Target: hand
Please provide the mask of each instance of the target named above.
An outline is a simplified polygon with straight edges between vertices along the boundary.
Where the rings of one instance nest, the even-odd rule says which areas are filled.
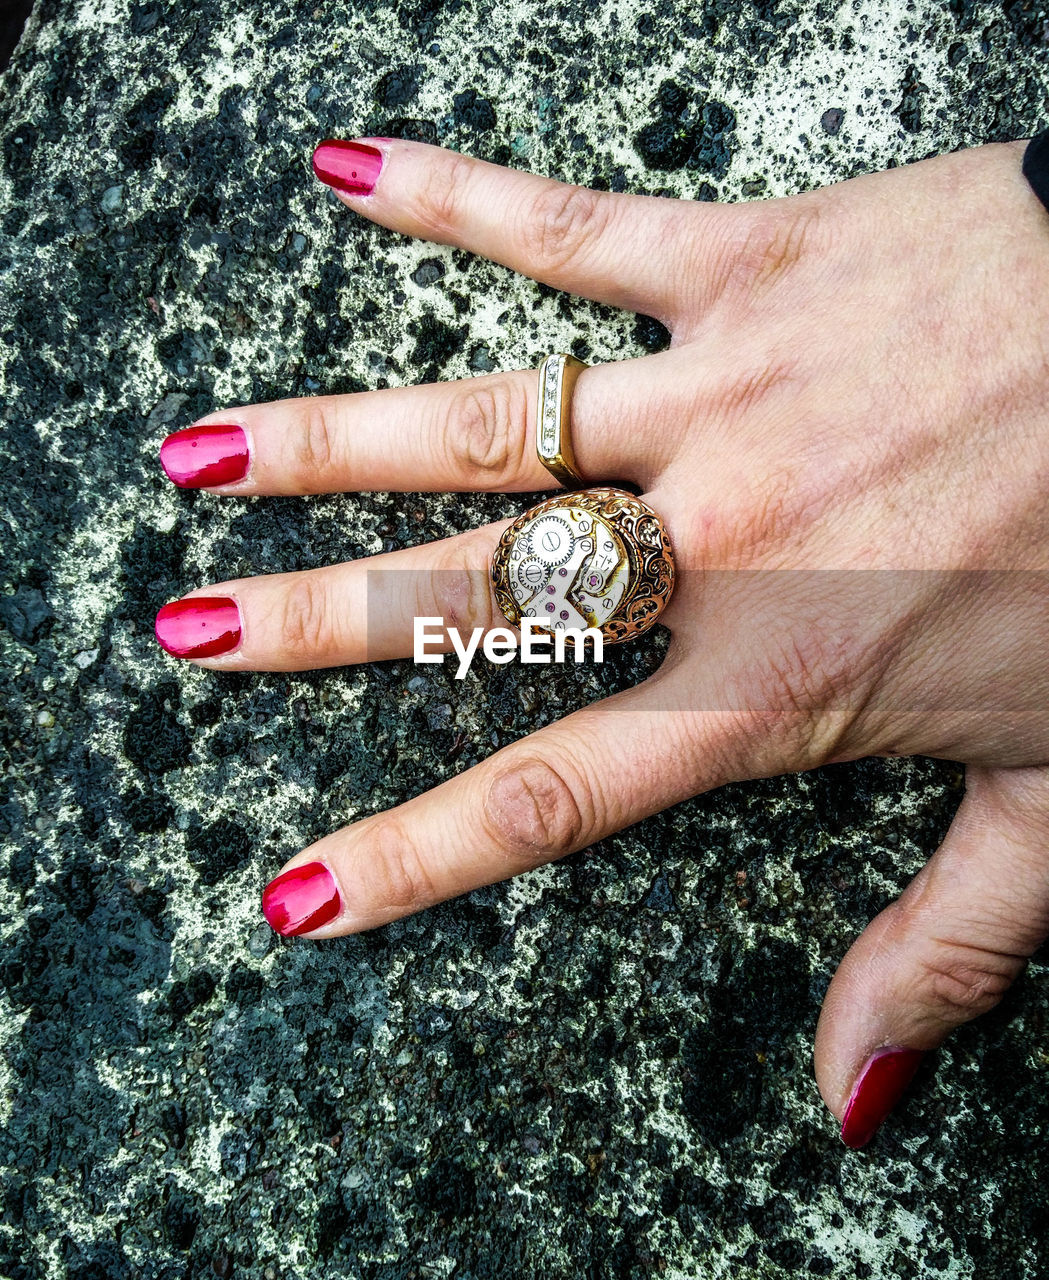
[[[373,138],[362,145],[324,143],[314,165],[355,212],[401,232],[464,247],[562,289],[657,317],[674,336],[668,351],[583,371],[573,395],[573,434],[580,471],[592,484],[631,479],[665,522],[676,552],[680,582],[663,619],[672,636],[666,661],[645,683],[573,713],[414,800],[325,837],[293,858],[263,897],[268,920],[283,933],[328,937],[365,930],[567,854],[686,797],[721,784],[875,754],[921,753],[967,763],[967,794],[942,847],[897,902],[879,915],[847,954],[826,997],[814,1054],[819,1087],[851,1146],[866,1142],[906,1084],[919,1058],[958,1024],[993,1006],[1049,931],[1049,591],[1049,218],[1021,176],[1022,143],[975,148],[783,200],[728,206],[587,191],[416,143]],[[532,491],[552,485],[533,453],[534,369],[452,383],[265,404],[217,413],[165,442],[162,459],[175,482],[231,496],[375,489]],[[158,636],[168,650],[215,669],[295,670],[410,655],[414,615],[438,615],[461,630],[502,624],[486,573],[504,521],[433,544],[325,569],[236,580],[203,588],[158,615]],[[365,630],[365,573],[380,567],[422,571],[396,575]]]

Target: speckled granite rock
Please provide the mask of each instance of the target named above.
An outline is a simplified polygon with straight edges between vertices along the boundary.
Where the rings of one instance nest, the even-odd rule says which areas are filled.
[[[591,672],[537,682],[510,667],[465,682],[403,662],[315,675],[215,676],[165,659],[150,634],[156,605],[195,584],[239,573],[309,566],[424,540],[520,509],[521,498],[415,495],[225,502],[172,490],[155,461],[165,431],[223,403],[413,382],[524,364],[561,345],[598,361],[660,345],[658,325],[555,294],[460,252],[406,241],[352,217],[310,176],[309,152],[323,135],[407,134],[590,184],[724,200],[783,194],[964,144],[1025,135],[1046,112],[1046,11],[1037,1],[825,4],[786,0],[491,5],[485,0],[341,6],[234,0],[211,6],[117,0],[75,5],[45,0],[0,86],[2,412],[4,845],[0,1275],[11,1280],[156,1278],[693,1277],[1045,1276],[1047,1229],[1032,1212],[1045,1185],[1049,983],[1038,963],[998,1012],[953,1038],[871,1149],[847,1152],[812,1082],[810,1047],[822,993],[849,940],[935,848],[960,794],[960,771],[944,762],[876,761],[727,789],[664,814],[567,861],[366,935],[319,945],[276,940],[258,914],[259,888],[287,856],[328,829],[406,798],[595,693],[637,680],[660,659],[658,639]]]

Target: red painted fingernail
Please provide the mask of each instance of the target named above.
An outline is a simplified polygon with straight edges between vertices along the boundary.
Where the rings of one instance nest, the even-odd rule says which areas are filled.
[[[354,195],[369,195],[373,190],[383,163],[382,153],[375,147],[362,143],[329,139],[319,145],[313,153],[313,168],[316,175],[321,181],[340,191]]]
[[[167,604],[158,611],[155,623],[155,638],[166,651],[177,657],[186,658],[209,657],[229,652],[236,648],[241,638],[241,624],[239,610],[235,601],[228,597],[192,597]]]
[[[249,452],[246,434],[241,427],[229,425],[205,425],[187,428],[168,436],[160,447],[160,460],[166,474],[178,486],[184,488],[199,488],[232,483],[244,478],[249,468]]]
[[[272,880],[263,891],[262,906],[265,918],[273,929],[284,936],[295,936],[318,928],[335,918],[340,911],[341,903],[335,880],[326,866],[319,862],[313,862],[290,869]]]
[[[845,1110],[841,1132],[842,1141],[851,1148],[860,1148],[869,1141],[896,1104],[912,1079],[925,1054],[923,1051],[898,1048],[878,1050],[868,1060],[860,1074]]]

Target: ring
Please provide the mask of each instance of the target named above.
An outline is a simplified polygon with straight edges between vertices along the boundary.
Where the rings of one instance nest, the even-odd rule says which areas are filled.
[[[494,554],[491,574],[498,605],[512,626],[524,618],[535,619],[535,629],[552,634],[593,627],[599,629],[606,643],[618,643],[638,637],[652,627],[670,599],[675,581],[674,555],[661,517],[637,496],[613,487],[593,487],[550,498],[523,513],[501,536]]]
[[[566,353],[555,353],[545,358],[539,369],[539,388],[536,419],[536,449],[539,460],[548,471],[567,488],[581,488],[585,483],[577,469],[571,443],[569,423],[571,395],[580,372],[587,367],[583,362]]]

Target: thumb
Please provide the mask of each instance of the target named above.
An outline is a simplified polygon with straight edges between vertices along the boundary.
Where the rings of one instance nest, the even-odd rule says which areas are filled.
[[[906,1088],[927,1051],[938,1046],[955,1027],[993,1008],[1049,933],[1049,768],[993,769],[969,767],[965,797],[941,847],[896,902],[880,913],[849,950],[828,989],[816,1034],[815,1069],[820,1091],[831,1112],[842,1121],[842,1139],[850,1147],[862,1147],[873,1135]]]

